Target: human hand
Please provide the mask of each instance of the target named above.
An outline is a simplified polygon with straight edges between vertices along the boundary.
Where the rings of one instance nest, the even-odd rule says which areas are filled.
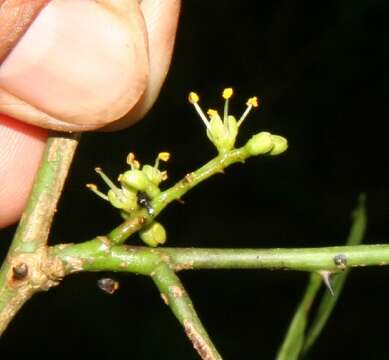
[[[91,10],[83,8],[87,0],[53,0],[41,12],[12,51],[0,65],[0,114],[0,150],[0,228],[16,221],[20,215],[31,187],[47,134],[46,130],[17,121],[7,115],[32,123],[63,130],[84,130],[104,126],[110,130],[120,129],[131,125],[147,112],[155,100],[166,76],[170,62],[180,5],[179,0],[143,0],[140,5],[134,0],[110,0],[90,1],[94,4],[111,3],[115,6],[121,3],[130,6],[132,11],[127,12],[131,37],[125,39],[127,47],[131,48],[127,53],[116,49],[121,40],[113,30],[102,25]],[[40,21],[50,15],[50,7],[58,6],[61,11],[61,23],[53,32],[47,31],[47,22],[40,25]],[[89,25],[75,23],[74,13],[79,15]],[[0,0],[0,14],[3,5],[10,1],[28,3],[20,0]],[[86,43],[90,48],[79,47]]]

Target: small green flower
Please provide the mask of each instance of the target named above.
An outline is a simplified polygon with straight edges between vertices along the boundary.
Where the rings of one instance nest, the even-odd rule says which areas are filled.
[[[139,201],[140,193],[145,193],[150,200],[160,194],[159,184],[163,181],[167,179],[167,172],[158,170],[160,161],[168,161],[170,154],[166,152],[161,152],[158,155],[153,166],[147,164],[142,167],[136,159],[134,154],[130,153],[127,157],[127,163],[130,165],[131,169],[119,175],[118,180],[121,186],[119,187],[105,175],[101,168],[96,168],[95,170],[109,187],[107,194],[100,192],[95,184],[87,184],[87,187],[100,197],[109,202],[115,207],[121,210],[121,215],[126,219],[131,212],[139,209],[140,205]]]
[[[188,99],[190,103],[192,103],[200,117],[206,126],[207,130],[207,136],[215,146],[219,153],[224,153],[233,149],[234,147],[239,128],[253,107],[258,107],[258,101],[256,97],[250,98],[246,104],[248,106],[238,121],[236,118],[228,113],[229,107],[229,100],[233,94],[233,88],[225,88],[222,95],[225,100],[223,115],[223,119],[221,118],[216,110],[210,109],[207,111],[208,119],[198,104],[199,100],[199,96],[194,92],[190,92]]]
[[[166,152],[162,152],[160,153],[159,153],[155,161],[154,166],[149,165],[145,165],[142,167],[142,171],[147,177],[151,182],[157,186],[163,181],[164,181],[168,178],[167,173],[166,171],[160,171],[159,168],[159,162],[160,160],[165,162],[169,160],[170,158],[170,153]]]
[[[131,190],[136,191],[141,191],[147,194],[151,199],[158,195],[160,191],[159,187],[152,182],[150,180],[145,173],[141,170],[134,169],[127,171],[120,175],[118,179],[124,188],[126,188],[131,191]]]
[[[107,194],[100,192],[95,184],[87,184],[86,186],[97,195],[101,198],[111,203],[115,207],[121,210],[126,213],[130,213],[138,208],[136,191],[132,190],[122,187],[120,188],[113,183],[109,178],[102,170],[101,168],[96,168],[95,170],[109,187]]]
[[[127,158],[127,163],[131,166],[131,170],[127,171],[120,175],[118,179],[122,186],[126,188],[144,192],[152,199],[160,193],[159,184],[163,181],[167,179],[167,171],[161,171],[158,169],[159,165],[159,161],[168,161],[171,155],[167,152],[160,152],[155,161],[154,166],[148,165],[144,165],[141,170],[139,170],[140,166],[139,162],[135,158],[134,154],[130,153]]]

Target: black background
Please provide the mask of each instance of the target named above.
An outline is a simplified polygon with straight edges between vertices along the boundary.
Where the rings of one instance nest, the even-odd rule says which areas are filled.
[[[186,100],[188,92],[194,89],[200,94],[205,107],[222,107],[220,92],[226,86],[233,86],[236,92],[231,106],[233,114],[240,114],[248,97],[257,94],[264,104],[248,118],[239,135],[241,145],[253,133],[264,130],[287,136],[290,149],[281,157],[252,159],[244,165],[236,165],[198,187],[185,197],[185,205],[174,203],[160,217],[169,234],[168,246],[227,247],[310,247],[343,244],[347,235],[351,213],[360,192],[367,192],[369,223],[365,243],[386,243],[389,236],[389,188],[387,127],[388,117],[388,9],[387,2],[371,0],[307,1],[206,1],[184,0],[175,53],[170,73],[155,106],[143,121],[129,130],[111,134],[88,134],[83,137],[60,207],[53,230],[52,243],[79,242],[106,232],[121,220],[115,211],[84,188],[84,184],[97,181],[93,169],[97,164],[113,177],[125,169],[125,155],[132,150],[142,162],[151,162],[160,150],[169,150],[173,156],[168,165],[171,183],[209,159],[215,152],[204,134],[203,125]],[[177,321],[161,301],[158,293],[149,279],[133,275],[118,275],[122,288],[113,296],[104,295],[96,286],[97,274],[80,274],[69,278],[50,292],[36,295],[19,313],[0,342],[0,354],[22,359],[28,356],[66,358],[87,358],[98,355],[108,359],[198,359]],[[291,272],[248,271],[191,271],[180,275],[208,331],[225,359],[272,359],[306,283],[307,274]],[[352,272],[332,317],[312,353],[312,359],[344,359],[387,358],[388,289],[389,274],[386,268],[365,268]],[[13,228],[1,232],[3,257]]]

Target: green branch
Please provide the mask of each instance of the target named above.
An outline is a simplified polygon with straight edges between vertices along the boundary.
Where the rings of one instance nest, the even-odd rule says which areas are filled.
[[[156,249],[145,247],[118,245],[111,246],[107,245],[100,238],[80,244],[68,245],[57,245],[51,249],[51,254],[65,262],[67,273],[82,271],[112,271],[131,272],[148,275],[158,261],[168,262],[174,271],[205,269],[254,269],[289,270],[313,272],[327,271],[334,272],[341,271],[345,268],[336,264],[336,256],[341,254],[345,257],[348,267],[382,266],[389,264],[389,245],[367,245],[312,248],[268,249],[242,249],[172,248]]]
[[[53,217],[56,211],[57,206],[78,142],[78,135],[66,136],[55,134],[48,139],[38,172],[25,209],[12,242],[11,250],[19,252],[33,252],[43,245],[47,243]]]
[[[46,246],[52,221],[74,153],[78,143],[78,135],[66,136],[55,134],[48,139],[38,172],[24,212],[10,247],[7,257],[0,270],[0,335],[4,330],[9,322],[20,308],[35,292],[52,286],[55,282],[48,273],[57,274],[58,269],[53,269],[53,264],[46,263],[47,257],[47,251]]]
[[[215,249],[189,248],[156,248],[122,245],[115,245],[106,237],[100,237],[80,244],[60,245],[51,248],[51,255],[59,257],[65,264],[67,273],[77,271],[100,271],[104,270],[133,272],[148,275],[162,262],[167,263],[174,271],[202,269],[258,269],[262,268],[319,272],[324,271],[335,272],[342,271],[348,267],[383,265],[389,264],[389,245],[355,245],[331,247],[288,249]],[[362,199],[353,214],[353,222],[350,233],[348,243],[353,244],[360,242],[365,233],[366,223],[366,215]]]
[[[123,243],[132,235],[141,229],[144,225],[149,223],[168,205],[172,202],[178,200],[190,190],[201,182],[218,173],[223,173],[224,169],[233,164],[238,162],[242,162],[254,155],[245,146],[219,155],[197,170],[189,173],[172,187],[162,192],[152,200],[151,205],[153,209],[153,214],[151,215],[144,209],[132,212],[129,218],[107,235],[114,243],[119,244]]]
[[[154,269],[151,275],[154,282],[158,288],[165,303],[169,306],[176,317],[184,328],[186,334],[192,343],[198,353],[203,360],[220,360],[222,359],[210,339],[195,310],[190,298],[179,279],[166,263],[162,263]]]
[[[243,162],[252,155],[248,151],[246,147],[242,147],[219,155],[195,171],[187,174],[183,179],[167,190],[163,192],[152,201],[152,206],[157,215],[167,206],[167,205],[173,201],[178,200],[190,190],[201,182],[216,174],[224,172],[224,169],[233,164],[239,162]]]

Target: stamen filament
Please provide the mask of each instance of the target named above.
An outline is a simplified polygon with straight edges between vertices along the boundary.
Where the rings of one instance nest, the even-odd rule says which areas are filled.
[[[252,105],[248,105],[246,109],[239,120],[237,124],[238,127],[242,124],[245,119],[250,112],[253,106]]]
[[[195,109],[204,123],[207,128],[209,129],[209,122],[207,118],[200,107],[197,103],[193,103],[193,105],[195,108]]]
[[[107,175],[105,175],[101,168],[97,167],[95,169],[96,172],[102,179],[107,185],[115,194],[118,198],[118,199],[122,199],[123,197],[121,190],[111,181]]]
[[[103,199],[107,201],[109,201],[108,196],[98,190],[97,186],[94,184],[86,184],[86,187],[98,196]]]
[[[159,153],[156,159],[154,164],[154,168],[158,169],[159,167],[159,161],[167,162],[170,158],[170,153],[168,152],[163,152]]]
[[[222,96],[225,100],[224,110],[223,117],[223,121],[228,130],[229,127],[228,121],[229,103],[229,99],[233,94],[233,89],[231,88],[227,88],[225,89],[224,90]]]
[[[228,130],[229,130],[228,114],[229,106],[229,101],[228,97],[225,101],[224,107],[223,120],[224,123]]]

